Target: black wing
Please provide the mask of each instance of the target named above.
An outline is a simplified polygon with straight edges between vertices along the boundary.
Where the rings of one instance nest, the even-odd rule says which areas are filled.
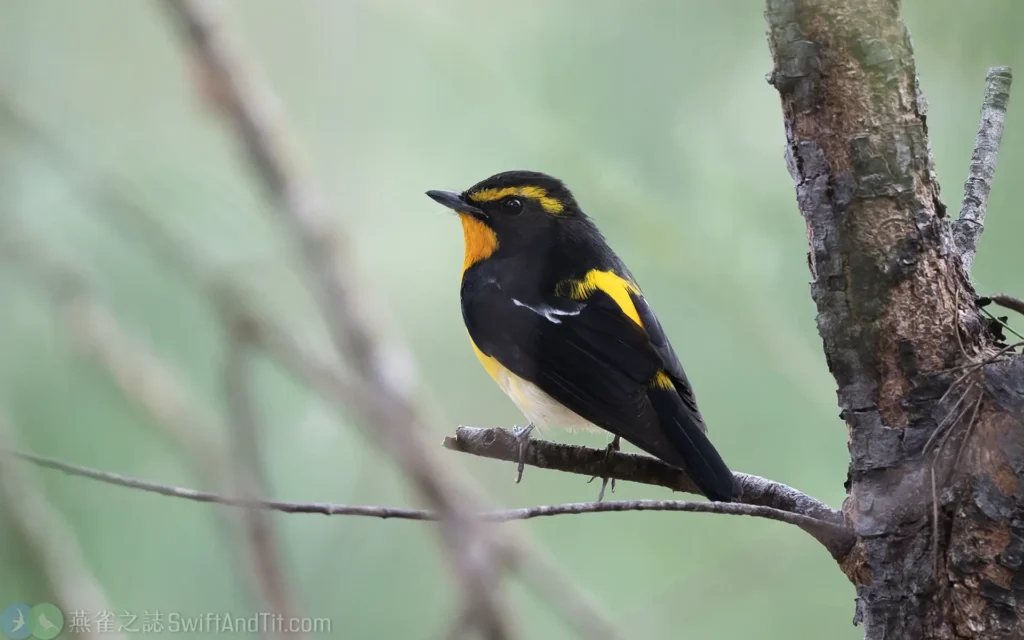
[[[733,497],[732,475],[703,432],[703,426],[681,367],[658,324],[656,332],[664,346],[657,344],[645,329],[629,318],[608,294],[598,290],[582,301],[555,298],[528,304],[510,297],[494,282],[475,287],[464,299],[464,320],[476,346],[520,377],[531,382],[586,420],[619,436],[672,465],[687,469],[699,488],[711,499],[727,500]],[[666,371],[683,394],[650,386],[659,371]],[[644,302],[637,312],[654,317]]]
[[[695,421],[701,430],[706,432],[707,428],[697,407],[695,396],[693,390],[678,358],[656,316],[642,295],[631,292],[631,297],[652,346],[661,358],[662,366],[672,380],[678,394],[691,415],[691,419]]]
[[[661,363],[642,329],[623,314],[609,296],[600,292],[584,301],[553,299],[544,302],[522,303],[503,293],[495,282],[481,285],[464,302],[464,318],[471,337],[478,348],[520,377],[531,382],[583,418],[646,449],[668,444],[659,432],[656,415],[646,394],[647,384],[659,371]]]

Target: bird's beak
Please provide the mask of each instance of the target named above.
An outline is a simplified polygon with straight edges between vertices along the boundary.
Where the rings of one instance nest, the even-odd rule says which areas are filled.
[[[426,192],[426,195],[440,204],[453,210],[459,213],[466,213],[481,219],[486,219],[487,215],[480,209],[465,202],[459,193],[441,190],[431,190]]]

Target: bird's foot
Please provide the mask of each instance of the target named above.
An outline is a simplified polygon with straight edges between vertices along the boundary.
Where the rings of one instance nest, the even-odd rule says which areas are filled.
[[[609,470],[611,453],[620,451],[620,437],[616,435],[606,449],[605,458],[606,471]],[[610,483],[612,494],[615,490],[616,482],[614,478],[610,478],[606,475],[601,477],[602,483],[597,501],[599,502],[603,501],[606,489]],[[593,482],[598,476],[592,476],[587,483]]]
[[[529,424],[524,427],[516,426],[512,431],[518,445],[518,454],[517,473],[515,483],[520,483],[524,472],[525,464],[526,452],[530,442],[530,435],[534,428],[533,424]]]

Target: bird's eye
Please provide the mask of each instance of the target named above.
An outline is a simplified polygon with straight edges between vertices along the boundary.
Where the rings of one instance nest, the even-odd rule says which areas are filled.
[[[523,211],[523,202],[518,198],[509,198],[503,202],[503,209],[506,214],[513,215],[517,215]]]

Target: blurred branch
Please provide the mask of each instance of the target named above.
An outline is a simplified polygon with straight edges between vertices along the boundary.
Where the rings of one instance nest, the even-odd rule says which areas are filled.
[[[362,380],[365,393],[356,407],[362,415],[364,432],[399,462],[422,496],[443,515],[442,538],[455,575],[460,584],[464,606],[472,616],[484,637],[496,640],[514,637],[513,625],[500,596],[502,545],[487,532],[473,525],[469,516],[477,501],[452,482],[439,460],[429,455],[421,434],[426,430],[413,403],[411,389],[402,388],[394,367],[384,356],[383,349],[372,329],[375,323],[367,297],[353,275],[353,265],[339,245],[342,239],[329,231],[332,217],[320,192],[300,172],[272,94],[246,67],[243,50],[232,38],[213,1],[165,0],[164,4],[202,70],[207,97],[213,94],[237,135],[262,186],[279,207],[283,219],[300,244],[309,279],[318,298],[331,337],[340,356],[346,357]]]
[[[144,241],[167,266],[188,280],[222,316],[245,326],[246,338],[250,343],[257,344],[300,380],[311,386],[322,397],[337,400],[336,407],[347,410],[361,403],[361,393],[336,364],[319,357],[315,351],[299,342],[281,320],[252,301],[240,285],[225,277],[212,275],[210,266],[165,224],[158,214],[130,194],[116,182],[98,179],[96,186],[97,200],[94,210],[106,218],[113,229]],[[65,167],[76,176],[86,170],[86,163],[72,154],[45,129],[5,100],[0,100],[0,111],[15,124],[21,132],[40,147],[55,165]]]
[[[232,448],[235,454],[231,458],[237,489],[246,500],[260,500],[266,495],[266,475],[259,446],[260,440],[256,403],[251,392],[251,357],[245,323],[229,315],[223,320],[228,333],[223,372],[224,391],[227,401]],[[262,599],[266,607],[261,609],[278,613],[289,619],[297,618],[297,610],[287,584],[286,573],[281,565],[272,524],[260,509],[246,508],[243,515],[253,568],[258,575]]]
[[[802,528],[825,546],[836,557],[846,554],[853,542],[853,533],[847,529],[843,515],[827,505],[784,484],[747,474],[735,473],[736,478],[743,491],[737,503],[688,503],[726,506],[727,510],[721,511],[708,507],[701,511],[752,515],[788,522]],[[659,486],[689,493],[700,493],[685,472],[650,456],[570,445],[532,439],[525,453],[525,463],[536,467],[589,476],[599,476]],[[479,456],[512,462],[519,461],[519,444],[510,429],[488,429],[460,426],[454,436],[446,437],[443,444],[446,448]]]
[[[109,374],[123,395],[143,410],[162,434],[179,450],[190,469],[205,484],[219,489],[232,486],[230,470],[232,457],[222,436],[225,431],[213,414],[190,394],[176,372],[155,353],[124,329],[110,309],[90,291],[87,283],[72,269],[51,258],[38,244],[25,241],[8,247],[4,257],[17,263],[57,305],[69,332],[90,357]],[[246,541],[242,547],[248,554],[237,558],[246,588],[259,587],[262,591],[254,590],[257,600],[278,588],[264,582],[274,578],[264,571],[267,548],[255,545],[262,535],[249,529],[255,523],[241,519],[224,519],[223,524],[225,532]],[[8,231],[18,228],[8,221],[3,228]],[[288,610],[273,609],[274,613],[287,614]]]
[[[960,216],[953,224],[954,239],[966,272],[970,273],[975,255],[978,241],[983,231],[987,206],[996,167],[1010,94],[1012,75],[1010,66],[991,67],[987,74],[979,127],[966,183]]]
[[[0,504],[10,516],[10,521],[20,532],[27,545],[35,555],[54,594],[65,612],[82,611],[93,613],[113,610],[99,583],[88,567],[74,533],[30,476],[5,460],[0,463]],[[0,442],[5,450],[18,447],[15,429],[4,411],[0,411]],[[123,634],[93,633],[89,626],[77,630],[77,635],[85,637],[124,638]]]
[[[193,251],[164,224],[157,213],[135,198],[117,183],[100,177],[95,185],[98,198],[95,209],[107,218],[116,231],[128,230],[152,247],[160,258],[195,285],[222,315],[232,316],[246,325],[249,340],[344,416],[365,402],[366,391],[362,389],[358,380],[350,380],[337,364],[301,342],[274,316],[256,305],[239,285],[224,277],[211,276],[204,260]],[[516,567],[523,580],[570,625],[584,638],[617,638],[621,636],[603,613],[602,607],[568,578],[545,549],[535,544],[527,531],[517,531],[512,538],[519,553]],[[40,147],[55,164],[65,167],[75,175],[86,172],[88,166],[33,120],[6,101],[0,101],[0,108],[28,139]]]
[[[8,448],[0,448],[0,453],[20,459],[42,467],[123,487],[188,500],[225,506],[293,513],[371,517],[385,519],[402,519],[426,521],[438,521],[442,519],[440,514],[426,510],[392,507],[347,505],[330,503],[306,503],[270,500],[248,497],[230,497],[215,493],[162,484],[73,464],[27,452]],[[631,511],[675,511],[758,517],[796,525],[805,528],[837,534],[847,533],[843,528],[811,517],[762,506],[736,503],[664,500],[631,500],[543,505],[514,509],[489,511],[472,514],[474,519],[484,522],[506,522],[562,515]]]

